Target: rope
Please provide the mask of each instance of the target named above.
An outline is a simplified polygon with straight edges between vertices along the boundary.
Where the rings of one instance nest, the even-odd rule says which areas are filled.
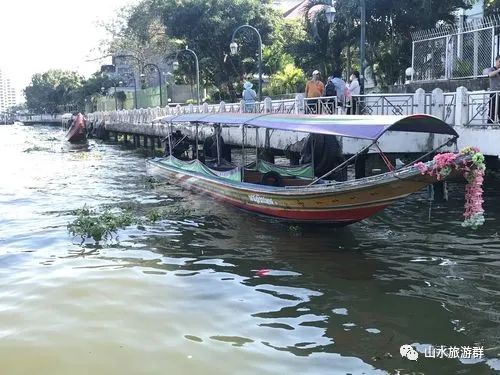
[[[392,173],[395,169],[391,162],[390,161],[380,148],[378,142],[374,144],[377,148],[382,159],[388,168]]]

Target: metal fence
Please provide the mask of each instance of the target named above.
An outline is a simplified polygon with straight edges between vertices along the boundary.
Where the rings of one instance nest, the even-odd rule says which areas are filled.
[[[358,100],[359,105],[356,106],[357,110],[357,114],[368,115],[409,115],[414,113],[414,108],[415,106],[413,94],[391,94],[385,95],[374,94],[368,95],[358,96],[353,99]]]
[[[436,89],[433,93],[397,94],[375,94],[354,96],[352,99],[356,102],[354,113],[360,115],[399,115],[426,114],[436,116],[451,125],[480,126],[500,126],[500,91],[474,91],[470,92],[459,89],[455,92],[446,93]],[[247,112],[243,101],[236,103],[221,103],[217,105],[210,105],[206,103],[200,106],[192,105],[169,107],[89,113],[86,117],[91,121],[113,123],[150,124],[160,117],[188,113],[238,113]],[[306,99],[301,94],[292,100],[272,100],[268,98],[261,102],[253,103],[249,112],[257,113],[312,114],[352,114],[350,105],[340,107],[335,97],[312,98]],[[54,119],[55,117],[48,115],[27,117],[17,116],[20,121],[36,121]]]
[[[494,92],[470,92],[467,96],[468,120],[467,125],[500,125],[500,94],[499,90]]]
[[[467,78],[482,76],[485,70],[493,66],[494,58],[498,52],[498,47],[496,31],[500,23],[498,17],[492,17],[481,19],[475,19],[461,26],[436,29],[416,32],[412,34],[413,41],[412,62],[413,71],[412,80],[416,81],[425,80]]]

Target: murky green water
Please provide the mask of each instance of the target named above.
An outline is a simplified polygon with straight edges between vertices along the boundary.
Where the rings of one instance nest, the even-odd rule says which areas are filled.
[[[425,194],[419,194],[365,222],[341,229],[322,227],[302,228],[264,221],[170,186],[149,187],[146,178],[144,158],[137,152],[91,141],[88,150],[65,145],[60,129],[44,127],[0,126],[0,373],[5,374],[406,374],[491,374],[500,369],[500,331],[499,327],[500,183],[488,181],[486,198],[487,222],[478,232],[460,227],[463,199],[461,187],[452,190],[450,203],[432,205],[431,223]],[[119,232],[119,239],[98,247],[69,236],[65,225],[74,219],[71,211],[86,205],[98,208],[131,205],[141,212],[156,206],[172,207],[173,217],[145,227],[131,227]],[[423,347],[428,346],[484,346],[485,359],[479,360],[424,358]],[[416,363],[400,357],[399,347],[410,343],[422,351]]]

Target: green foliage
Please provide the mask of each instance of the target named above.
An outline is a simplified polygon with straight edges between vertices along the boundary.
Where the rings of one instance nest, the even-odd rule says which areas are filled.
[[[91,238],[95,241],[98,242],[104,239],[109,239],[118,229],[123,228],[133,223],[133,217],[128,213],[114,213],[106,209],[102,214],[85,207],[76,211],[77,218],[67,226],[69,232],[74,236],[80,236],[84,239]]]
[[[413,31],[432,28],[439,24],[454,24],[454,12],[459,8],[466,8],[471,7],[463,0],[443,0],[439,1],[425,0],[420,1],[408,0],[366,0],[366,36],[367,40],[366,56],[367,66],[371,66],[374,72],[376,81],[381,85],[394,84],[399,78],[403,78],[405,69],[411,65],[411,48],[412,44],[411,35]],[[335,23],[331,25],[327,24],[324,11],[331,2],[327,0],[309,0],[306,5],[305,16],[305,25],[309,38],[302,49],[302,63],[296,63],[308,72],[313,69],[318,69],[324,74],[330,74],[332,70],[345,70],[349,62],[347,56],[359,58],[360,15],[359,0],[345,0],[337,2]],[[351,71],[355,68],[359,70],[359,63],[356,59],[357,66],[351,66]]]
[[[302,69],[298,68],[293,64],[287,64],[283,69],[272,76],[271,81],[271,89],[273,94],[277,94],[301,92],[304,90],[306,82],[306,77]]]
[[[485,15],[488,16],[499,15],[500,13],[500,0],[485,0],[484,5]]]
[[[244,76],[254,74],[257,70],[257,36],[247,30],[241,30],[237,36],[237,42],[241,46],[238,56],[229,56],[229,46],[233,31],[239,26],[247,23],[257,28],[261,34],[264,44],[270,44],[274,25],[279,16],[267,1],[253,0],[188,0],[184,1],[170,0],[144,0],[135,7],[127,25],[138,34],[144,35],[145,23],[149,19],[148,14],[158,16],[166,31],[165,37],[172,45],[170,58],[175,58],[176,52],[186,45],[198,53],[203,86],[214,85],[219,88],[221,97],[227,94],[235,98],[236,93],[233,87],[233,83],[241,80]],[[192,56],[186,53],[178,55],[180,65],[177,74],[177,80],[187,84],[194,84],[195,70]]]
[[[112,212],[110,207],[106,207],[101,213],[97,210],[90,209],[86,206],[75,211],[76,219],[67,225],[68,232],[74,236],[80,236],[84,240],[91,238],[97,243],[103,240],[108,240],[113,238],[117,231],[133,224],[137,224],[140,227],[145,229],[144,225],[148,223],[153,224],[164,219],[187,216],[192,213],[190,209],[179,206],[169,207],[157,207],[149,210],[144,217],[139,214],[135,214],[131,211],[140,208],[129,203],[128,205],[123,205],[122,210]]]
[[[236,101],[238,91],[236,87],[237,83],[249,78],[258,72],[257,57],[258,44],[256,34],[244,28],[235,37],[240,49],[237,56],[229,56],[229,44],[234,30],[245,23],[256,27],[260,32],[264,45],[262,66],[264,73],[271,76],[283,71],[290,63],[299,67],[308,75],[315,69],[320,69],[324,79],[335,70],[352,72],[359,69],[360,0],[348,0],[336,1],[336,21],[330,25],[326,22],[325,9],[332,4],[330,0],[309,0],[304,2],[304,17],[300,20],[287,20],[270,6],[270,0],[142,0],[138,4],[123,10],[114,25],[107,25],[113,39],[105,42],[103,54],[125,51],[136,56],[143,62],[159,62],[165,55],[171,60],[187,45],[196,52],[199,58],[202,85],[210,90],[213,101],[227,100]],[[411,32],[453,23],[455,10],[469,7],[466,0],[366,0],[366,62],[373,72],[376,83],[382,86],[393,84],[403,77],[405,69],[411,65]],[[195,67],[192,55],[181,52],[178,56],[180,66],[175,78],[177,83],[195,85]],[[487,0],[485,4],[487,11],[495,13],[500,0]]]
[[[33,75],[29,86],[25,88],[24,92],[26,97],[26,105],[28,109],[36,113],[58,113],[70,110],[78,103],[78,90],[82,87],[83,77],[74,72],[58,70],[50,70],[44,73],[38,73]]]

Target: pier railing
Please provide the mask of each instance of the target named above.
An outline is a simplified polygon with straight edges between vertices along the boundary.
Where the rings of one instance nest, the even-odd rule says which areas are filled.
[[[131,124],[150,124],[162,116],[189,113],[219,113],[223,112],[238,113],[244,112],[263,113],[308,114],[338,114],[353,113],[361,115],[398,115],[427,114],[435,116],[452,125],[476,126],[495,125],[500,125],[500,92],[478,91],[469,92],[463,87],[459,87],[456,92],[445,93],[440,89],[436,89],[427,94],[423,89],[418,89],[414,94],[376,94],[360,95],[350,98],[344,103],[340,103],[337,97],[306,98],[301,94],[297,94],[294,99],[288,99],[272,100],[268,98],[260,102],[246,104],[242,101],[234,103],[205,104],[198,106],[193,104],[173,107],[159,107],[143,109],[96,112],[88,114],[87,119],[95,123],[116,124],[124,123]],[[356,105],[352,108],[352,102],[356,100]],[[45,116],[41,115],[40,120]]]

